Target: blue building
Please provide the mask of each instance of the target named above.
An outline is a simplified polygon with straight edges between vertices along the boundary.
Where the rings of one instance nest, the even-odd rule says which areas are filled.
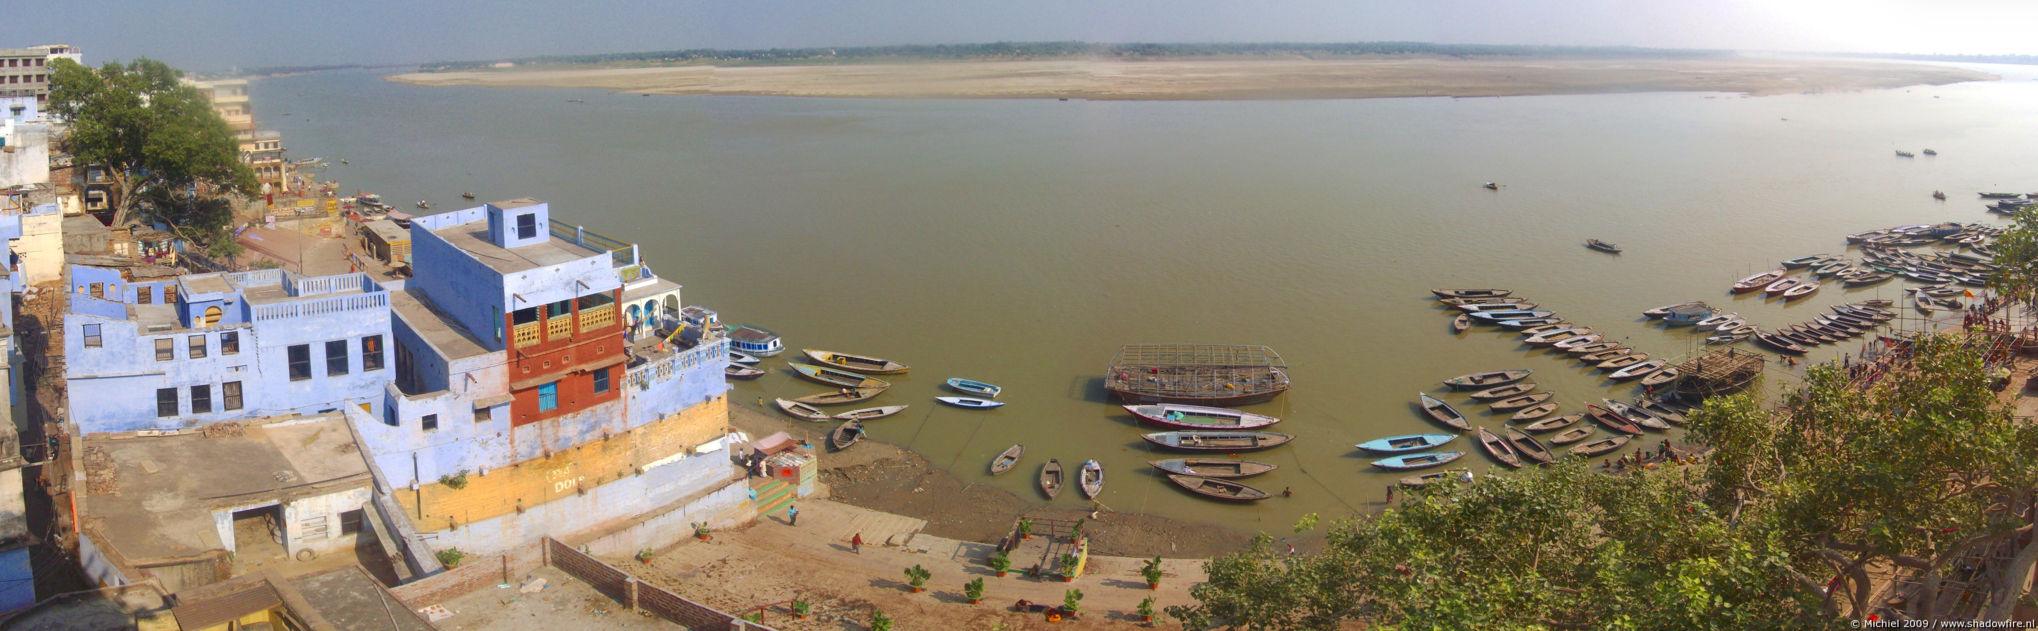
[[[176,429],[238,418],[327,412],[351,405],[378,415],[391,374],[390,293],[363,273],[307,278],[281,270],[186,275],[169,281],[130,282],[114,270],[75,265],[68,267],[68,312],[64,319],[64,370],[69,386],[68,418],[84,434],[152,429]]]

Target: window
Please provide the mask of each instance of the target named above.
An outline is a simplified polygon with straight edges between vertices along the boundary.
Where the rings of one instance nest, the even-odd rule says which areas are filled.
[[[342,535],[354,534],[363,532],[365,509],[356,509],[340,513],[339,518]]]
[[[294,381],[306,380],[311,378],[311,361],[309,351],[309,345],[301,344],[288,347],[288,360],[289,380]]]
[[[190,387],[192,414],[211,413],[211,391],[209,385],[196,385]]]
[[[94,298],[104,298],[104,289],[105,285],[102,283],[91,283],[89,295]]]
[[[503,336],[503,315],[500,306],[492,306],[491,308],[494,336],[495,341],[500,341]]]
[[[436,430],[438,426],[438,416],[435,414],[425,414],[421,420],[421,426],[423,430],[428,431]]]
[[[557,381],[540,386],[538,390],[538,396],[539,412],[545,412],[553,410],[558,407],[557,398]]]
[[[170,361],[174,359],[174,343],[172,339],[168,338],[159,338],[155,340],[155,359],[160,362],[165,361]]]
[[[222,355],[233,355],[238,354],[239,350],[238,345],[238,332],[222,332],[220,338],[220,349]]]
[[[474,420],[477,422],[492,420],[492,407],[483,406],[474,409]]]
[[[572,314],[572,300],[568,299],[555,302],[547,305],[547,318],[555,318]]]
[[[519,309],[512,313],[513,324],[524,324],[538,322],[538,307],[527,307],[529,308]]]
[[[100,324],[82,324],[83,343],[85,348],[97,348],[102,347],[102,342]]]
[[[516,237],[519,239],[531,239],[536,237],[536,217],[534,213],[520,214],[516,219]]]
[[[383,369],[385,359],[381,335],[373,335],[362,338],[362,367],[364,372]]]
[[[222,318],[223,312],[221,308],[217,306],[208,306],[204,313],[202,322],[202,326],[213,326]]]
[[[240,410],[243,406],[242,393],[242,382],[226,382],[222,384],[223,410],[230,411]]]
[[[607,393],[610,389],[610,368],[606,367],[593,371],[593,392],[597,394]]]
[[[163,388],[157,390],[158,417],[175,417],[178,412],[178,396],[176,388]]]
[[[153,289],[147,286],[137,287],[137,304],[152,304],[153,300]]]
[[[178,292],[175,285],[165,285],[163,288],[163,304],[173,304],[177,302]]]
[[[346,340],[335,340],[325,343],[325,352],[327,367],[328,376],[345,375],[349,370],[349,361]]]
[[[207,356],[207,342],[206,335],[190,335],[187,339],[187,350],[188,358],[193,359],[203,358]]]

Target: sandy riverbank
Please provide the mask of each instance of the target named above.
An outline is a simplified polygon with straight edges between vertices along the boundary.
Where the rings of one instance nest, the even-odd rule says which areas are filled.
[[[902,98],[1063,98],[1105,100],[1295,99],[1439,96],[1473,97],[1671,91],[1710,91],[1765,95],[1875,89],[1996,79],[1994,75],[1950,67],[1895,62],[1760,58],[1673,59],[1378,57],[1325,60],[1172,60],[1154,61],[1074,60],[720,67],[701,65],[643,68],[589,68],[412,73],[389,76],[388,80],[422,86],[556,87],[598,88],[627,93]]]

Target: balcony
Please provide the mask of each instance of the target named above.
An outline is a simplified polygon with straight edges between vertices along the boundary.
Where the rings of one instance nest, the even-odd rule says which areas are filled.
[[[579,331],[585,332],[603,329],[616,323],[616,307],[612,304],[604,307],[581,310],[578,316]]]
[[[513,337],[514,345],[518,348],[522,348],[537,345],[542,341],[540,324],[536,322],[529,322],[513,326]]]
[[[546,322],[546,340],[565,340],[573,334],[573,318],[571,314],[549,318]]]

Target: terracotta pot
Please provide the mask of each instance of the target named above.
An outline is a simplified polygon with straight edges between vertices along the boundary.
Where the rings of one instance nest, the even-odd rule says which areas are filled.
[[[1156,582],[1154,583],[1148,583],[1149,590],[1157,590],[1160,584]]]
[[[971,604],[979,604],[981,599],[976,598],[972,598],[967,600]]]
[[[1001,571],[996,571],[996,576],[1002,578],[1007,576],[1007,571]]]
[[[696,534],[697,539],[702,541],[706,541],[710,539],[712,535],[706,534]]]
[[[919,593],[924,591],[924,587],[913,586],[915,587],[911,587],[911,593]]]
[[[1066,583],[1074,581],[1074,577],[1070,576],[1064,576],[1060,578],[1063,580],[1061,581]]]
[[[794,614],[796,619],[804,620],[808,617],[806,614]]]
[[[1141,623],[1151,623],[1153,616],[1149,615],[1145,615],[1141,616]]]

